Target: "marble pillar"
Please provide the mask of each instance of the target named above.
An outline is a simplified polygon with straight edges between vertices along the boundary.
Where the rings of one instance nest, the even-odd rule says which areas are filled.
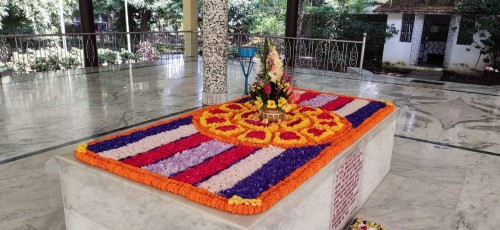
[[[186,31],[184,35],[185,38],[184,43],[184,58],[196,58],[198,55],[198,9],[197,0],[183,0],[183,31]]]
[[[203,5],[203,82],[202,103],[206,105],[216,104],[226,102],[228,97],[227,84],[227,69],[228,27],[228,0],[204,0]]]
[[[444,61],[444,67],[448,67],[450,64],[453,47],[455,43],[455,37],[457,32],[459,31],[455,28],[459,28],[459,23],[458,16],[456,15],[451,15],[450,23],[449,28],[447,41],[445,54]]]
[[[418,61],[421,43],[422,39],[426,39],[422,37],[424,27],[424,23],[425,15],[421,14],[416,14],[414,24],[412,36],[411,52],[410,57],[410,66],[414,66],[418,65]]]

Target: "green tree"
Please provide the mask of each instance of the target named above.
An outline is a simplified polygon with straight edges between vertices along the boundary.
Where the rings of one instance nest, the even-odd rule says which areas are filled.
[[[479,34],[478,39],[473,39],[474,47],[480,50],[480,54],[487,56],[487,60],[491,61],[494,69],[500,68],[499,57],[500,59],[500,5],[499,0],[482,0],[472,1],[458,0],[455,5],[455,11],[460,14],[473,16],[471,17],[462,17],[460,24],[463,25],[474,25],[472,26],[463,26],[463,29],[469,30],[469,34]]]
[[[129,0],[128,11],[130,31],[135,31],[146,32],[150,30],[151,26],[162,20],[167,23],[168,27],[177,31],[182,25],[182,0]],[[114,23],[115,30],[120,31],[125,31],[125,17],[124,0],[94,0],[95,14],[109,14],[110,12],[114,12],[118,15],[117,19]],[[199,9],[201,6],[201,1],[199,0]]]
[[[246,34],[251,32],[252,27],[256,21],[255,13],[257,4],[254,2],[242,0],[230,0],[228,8],[228,21],[229,33],[235,33]]]
[[[363,39],[363,33],[368,33],[365,57],[365,62],[366,66],[380,66],[382,58],[384,44],[386,39],[391,37],[398,33],[396,29],[393,25],[389,26],[386,23],[387,18],[383,15],[371,14],[363,14],[368,2],[367,0],[337,0],[334,5],[332,2],[323,4],[319,6],[307,6],[305,9],[303,28],[301,36],[313,38],[352,40],[359,41]]]
[[[254,15],[255,19],[254,24],[251,31],[254,33],[260,33],[274,35],[283,35],[285,30],[285,26],[286,8],[287,0],[258,0],[258,4],[256,4]]]
[[[59,7],[60,1],[46,0],[18,0],[14,1],[10,0],[0,0],[0,32],[4,34],[24,32],[31,33],[53,33],[59,31],[60,9]],[[73,12],[77,5],[76,0],[63,0],[64,7],[63,11],[65,16],[69,19],[67,16],[72,15]]]

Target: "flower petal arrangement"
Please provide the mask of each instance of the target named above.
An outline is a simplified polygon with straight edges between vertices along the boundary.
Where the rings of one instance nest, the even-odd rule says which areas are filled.
[[[387,228],[374,222],[368,221],[360,217],[359,217],[355,219],[354,219],[351,224],[352,225],[348,226],[346,230],[386,230]]]
[[[256,81],[250,87],[249,95],[253,99],[255,107],[258,109],[278,109],[285,112],[289,112],[292,108],[292,104],[298,99],[298,95],[292,86],[292,77],[284,68],[284,66],[276,47],[268,41],[266,37],[263,48],[262,53],[252,59],[256,64],[256,73],[257,71]]]
[[[286,121],[279,124],[264,124],[258,118],[258,108],[245,97],[222,104],[203,108],[173,119],[158,122],[146,127],[136,129],[80,145],[75,151],[76,157],[83,162],[137,182],[179,195],[198,203],[234,214],[249,215],[260,213],[269,209],[278,201],[296,189],[304,182],[360,137],[391,113],[395,108],[392,103],[352,97],[301,89],[294,89],[298,96],[296,104],[286,115]]]

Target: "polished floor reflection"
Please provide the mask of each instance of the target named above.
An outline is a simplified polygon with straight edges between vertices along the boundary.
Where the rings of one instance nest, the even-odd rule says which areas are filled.
[[[400,108],[391,172],[359,213],[363,216],[393,229],[494,229],[500,222],[500,88],[449,83],[441,86],[412,83],[411,79],[382,76],[368,76],[296,70],[294,76],[298,87],[392,101]],[[143,64],[134,68],[127,66],[81,71],[70,73],[64,72],[2,78],[0,86],[0,229],[64,229],[64,220],[57,168],[53,156],[59,153],[70,151],[76,143],[120,130],[133,127],[201,107],[202,73],[202,62],[172,59],[157,63]],[[237,62],[230,62],[228,80],[230,98],[241,96],[243,89],[243,76]]]

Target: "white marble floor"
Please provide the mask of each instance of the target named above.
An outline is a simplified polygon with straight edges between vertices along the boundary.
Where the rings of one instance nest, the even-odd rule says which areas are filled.
[[[361,78],[356,75],[295,71],[296,84],[301,87],[371,98],[393,100],[400,110],[391,171],[382,184],[363,207],[359,215],[385,225],[392,229],[496,229],[500,222],[500,125],[500,88],[465,85],[450,83],[440,86],[412,83],[411,79],[382,76],[365,76]],[[109,68],[97,72],[93,70],[2,78],[0,86],[0,229],[64,229],[64,220],[57,168],[52,156],[73,150],[76,143],[102,135],[144,124],[201,107],[202,63],[197,61],[185,62],[181,59],[172,59],[159,63],[145,64],[136,68],[118,67],[113,71]],[[243,93],[243,80],[240,68],[232,63],[229,69],[229,92],[232,99]]]

